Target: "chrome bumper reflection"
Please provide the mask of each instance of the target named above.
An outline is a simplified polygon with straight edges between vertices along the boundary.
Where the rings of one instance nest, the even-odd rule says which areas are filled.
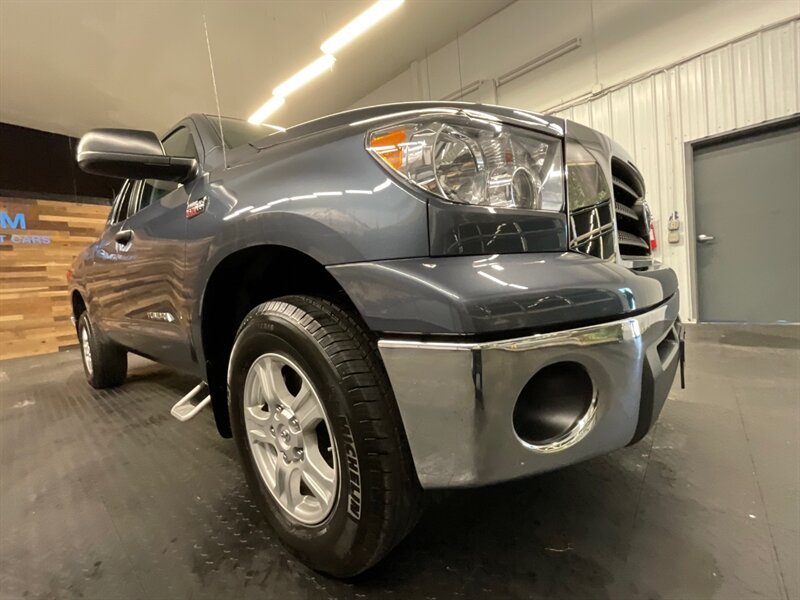
[[[485,343],[459,343],[382,339],[378,345],[396,396],[420,482],[427,488],[481,485],[562,467],[627,445],[637,430],[644,369],[655,383],[653,420],[657,416],[671,385],[677,365],[677,353],[665,350],[666,340],[671,338],[677,326],[678,298],[674,297],[648,313],[607,323],[545,334]],[[512,416],[517,397],[532,375],[541,368],[558,361],[574,361],[583,365],[593,380],[597,396],[590,426],[554,446],[538,447],[521,441],[513,431]]]

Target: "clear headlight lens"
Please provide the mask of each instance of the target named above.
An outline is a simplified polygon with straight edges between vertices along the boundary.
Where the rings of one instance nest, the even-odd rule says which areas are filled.
[[[431,193],[450,201],[479,206],[561,211],[564,205],[561,140],[499,123],[470,121],[461,123],[432,120],[392,126],[372,131],[368,134],[367,149],[388,167],[410,182]]]

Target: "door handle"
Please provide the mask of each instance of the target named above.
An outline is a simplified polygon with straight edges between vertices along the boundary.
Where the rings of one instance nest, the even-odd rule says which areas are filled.
[[[114,236],[115,241],[120,244],[124,245],[129,244],[133,236],[133,231],[129,229],[125,230],[121,230],[117,232]]]
[[[706,243],[715,241],[715,237],[711,235],[701,234],[700,233],[697,237],[697,241],[700,243]]]

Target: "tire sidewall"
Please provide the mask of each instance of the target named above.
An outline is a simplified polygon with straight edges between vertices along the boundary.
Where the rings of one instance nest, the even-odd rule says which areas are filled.
[[[237,337],[232,353],[229,374],[229,406],[234,436],[248,482],[269,522],[294,553],[317,569],[344,576],[352,575],[344,565],[363,563],[366,558],[358,556],[360,546],[370,546],[360,543],[369,526],[361,509],[361,491],[364,487],[363,474],[358,465],[364,464],[351,426],[354,416],[339,374],[316,339],[294,320],[276,311],[257,309],[246,318]],[[285,354],[304,371],[317,392],[327,414],[337,457],[338,490],[333,510],[322,523],[312,526],[302,524],[291,518],[275,500],[262,478],[252,456],[244,422],[244,389],[248,370],[257,358],[269,352]]]

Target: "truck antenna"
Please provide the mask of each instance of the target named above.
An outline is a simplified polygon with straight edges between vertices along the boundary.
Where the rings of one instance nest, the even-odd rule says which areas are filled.
[[[216,105],[218,121],[219,131],[222,144],[222,148],[224,168],[227,170],[226,146],[224,138],[224,132],[221,117],[221,113],[213,62],[205,12],[203,14],[203,23],[211,73],[212,82]]]

